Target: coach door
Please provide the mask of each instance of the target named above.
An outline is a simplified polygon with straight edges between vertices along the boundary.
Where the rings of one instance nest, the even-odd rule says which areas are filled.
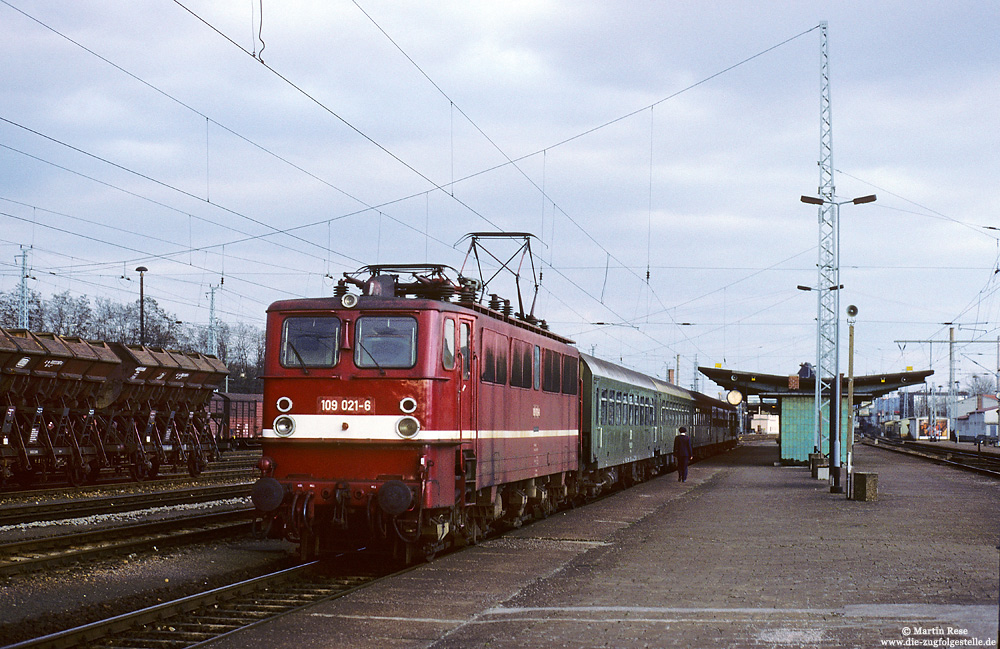
[[[476,386],[474,366],[473,343],[473,321],[469,319],[459,318],[459,347],[460,369],[459,414],[460,429],[463,439],[475,439],[476,427],[475,422]]]

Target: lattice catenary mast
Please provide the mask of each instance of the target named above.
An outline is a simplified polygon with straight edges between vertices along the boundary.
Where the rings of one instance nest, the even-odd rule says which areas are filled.
[[[829,418],[824,418],[824,405],[828,406],[829,417],[835,416],[833,409],[840,404],[839,357],[839,267],[837,252],[839,241],[839,226],[835,198],[832,133],[832,115],[827,28],[827,24],[824,20],[820,23],[821,37],[821,140],[819,196],[825,200],[818,210],[819,228],[819,248],[817,292],[817,359],[815,391],[815,445],[817,453],[823,451],[823,431],[829,430]]]

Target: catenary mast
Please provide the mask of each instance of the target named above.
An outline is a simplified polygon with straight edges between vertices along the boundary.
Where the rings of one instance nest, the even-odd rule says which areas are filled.
[[[839,362],[839,266],[837,252],[839,241],[839,226],[835,198],[832,133],[832,115],[827,24],[825,20],[820,23],[821,37],[821,139],[819,196],[825,201],[818,209],[819,231],[819,248],[817,292],[817,357],[815,399],[815,441],[817,453],[823,451],[823,430],[835,431],[828,423],[835,420],[840,401]],[[834,458],[831,450],[831,467],[839,468],[839,458]],[[828,406],[828,418],[824,419],[824,405]]]

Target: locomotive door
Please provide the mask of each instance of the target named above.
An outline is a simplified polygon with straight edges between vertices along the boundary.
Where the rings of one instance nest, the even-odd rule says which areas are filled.
[[[475,375],[473,351],[473,320],[460,318],[459,325],[460,382],[459,391],[459,424],[462,440],[474,440],[477,428],[474,415],[476,399],[475,388],[476,382],[472,379]]]

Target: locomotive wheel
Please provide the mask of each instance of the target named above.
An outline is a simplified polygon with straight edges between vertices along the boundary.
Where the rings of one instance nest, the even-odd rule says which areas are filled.
[[[302,529],[300,543],[298,550],[300,560],[306,562],[315,560],[318,555],[319,538],[317,534],[306,529]]]
[[[261,540],[268,538],[274,519],[266,519],[255,517],[252,523],[251,533],[254,539]]]

